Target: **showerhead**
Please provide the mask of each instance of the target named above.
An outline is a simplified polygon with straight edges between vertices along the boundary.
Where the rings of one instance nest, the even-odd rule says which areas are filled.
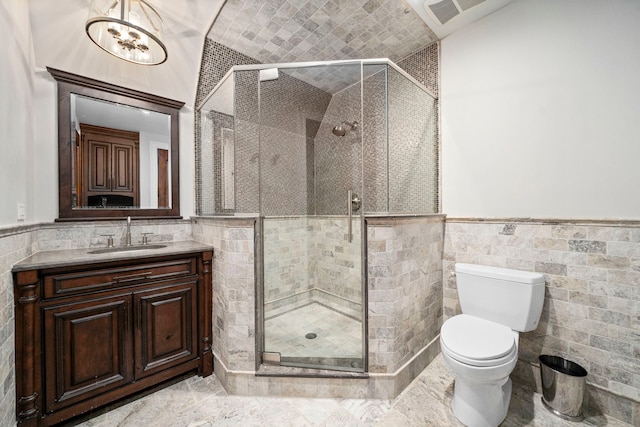
[[[339,126],[335,126],[332,130],[332,133],[336,136],[342,137],[346,135],[346,129],[341,125],[337,125]]]
[[[358,121],[351,122],[343,121],[340,125],[333,127],[332,132],[335,136],[342,137],[344,137],[347,133],[347,131],[349,131],[357,129],[358,125]]]

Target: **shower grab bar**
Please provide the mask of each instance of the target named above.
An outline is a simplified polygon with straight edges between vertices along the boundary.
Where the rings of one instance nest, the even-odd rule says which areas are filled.
[[[348,243],[352,243],[352,190],[348,190]]]

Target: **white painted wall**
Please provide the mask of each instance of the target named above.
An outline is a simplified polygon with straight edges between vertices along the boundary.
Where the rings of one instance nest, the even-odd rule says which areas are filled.
[[[36,165],[33,158],[34,150],[33,120],[32,116],[34,91],[33,80],[33,71],[34,58],[27,3],[22,0],[9,0],[0,2],[0,78],[0,227],[22,223],[34,223],[34,182],[36,171]],[[17,221],[17,203],[25,205],[25,221]]]
[[[444,39],[441,46],[442,200],[443,212],[453,217],[490,217],[619,218],[640,219],[640,47],[640,2],[636,0],[517,0],[465,29]]]
[[[157,172],[157,163],[158,159],[157,152],[158,149],[164,149],[170,151],[170,135],[165,135],[141,131],[139,134],[139,154],[140,162],[139,167],[140,200],[139,202],[141,207],[150,208],[157,208],[157,183],[158,179]]]
[[[180,111],[179,117],[180,125],[179,139],[180,139],[179,155],[180,177],[180,211],[182,216],[186,218],[195,215],[195,160],[194,109],[185,105]]]
[[[35,209],[35,222],[49,222],[58,217],[58,157],[57,122],[57,108],[58,104],[56,92],[56,82],[45,69],[36,69],[34,81],[35,91],[35,97],[33,117],[34,123],[35,144],[36,148],[35,153],[37,167],[36,178],[34,185],[37,203]]]
[[[47,66],[134,89],[186,102],[186,106],[180,111],[180,167],[181,215],[186,218],[194,214],[194,131],[193,108],[189,105],[194,102],[204,36],[223,1],[218,0],[184,3],[167,0],[158,0],[154,4],[165,20],[165,42],[169,51],[169,60],[160,66],[150,67],[126,63],[100,50],[86,37],[85,28],[89,2],[54,2],[47,0],[2,0],[0,8],[0,77],[0,226],[16,224],[16,205],[18,201],[25,203],[27,210],[27,222],[49,222],[58,217],[57,108],[55,82],[45,70]]]

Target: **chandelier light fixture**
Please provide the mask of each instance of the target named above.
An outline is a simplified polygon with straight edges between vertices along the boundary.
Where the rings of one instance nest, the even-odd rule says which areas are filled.
[[[86,23],[86,31],[91,40],[98,46],[107,52],[117,57],[130,62],[146,65],[159,65],[167,60],[167,49],[161,40],[163,25],[162,19],[156,10],[145,0],[92,0],[89,17]]]

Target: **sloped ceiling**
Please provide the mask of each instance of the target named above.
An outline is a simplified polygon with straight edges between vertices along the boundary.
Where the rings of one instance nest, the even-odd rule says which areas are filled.
[[[123,86],[182,101],[189,105],[194,103],[204,39],[208,37],[257,60],[264,63],[380,58],[387,58],[397,61],[438,38],[411,6],[402,0],[147,0],[159,11],[165,22],[164,40],[168,51],[168,61],[155,67],[127,63],[106,53],[93,44],[85,33],[85,22],[88,16],[90,0],[28,0],[30,12],[36,66],[42,68],[47,66]]]
[[[402,0],[268,0],[259,2],[252,0],[227,0],[208,34],[209,38],[264,63],[338,60],[349,59],[387,58],[396,61],[438,39],[416,13]]]
[[[397,61],[437,40],[435,35],[418,15],[402,0],[267,0],[259,2],[251,0],[227,0],[215,20],[207,37],[258,61],[265,64],[273,64],[379,58],[386,58]],[[322,90],[333,94],[360,80],[360,65],[291,69],[285,72]]]
[[[150,0],[163,18],[165,27],[164,41],[168,51],[168,60],[163,64],[156,66],[147,66],[128,63],[110,55],[94,45],[85,32],[85,22],[88,16],[90,0],[29,0],[29,6],[36,66],[43,68],[47,66],[142,91],[185,102],[191,106],[194,101],[203,44],[207,32],[223,0]]]

